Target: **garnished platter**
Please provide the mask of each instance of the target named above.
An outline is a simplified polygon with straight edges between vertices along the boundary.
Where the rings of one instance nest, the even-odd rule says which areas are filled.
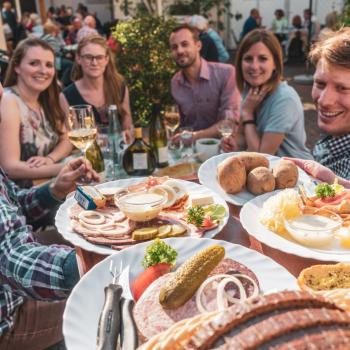
[[[95,349],[98,321],[104,301],[104,287],[112,281],[109,271],[110,262],[113,260],[114,266],[123,266],[130,266],[130,284],[143,270],[141,262],[150,242],[145,242],[126,249],[105,259],[86,274],[82,278],[72,292],[67,302],[66,309],[64,315],[63,331],[66,345],[69,350],[88,349]],[[236,266],[242,266],[254,273],[258,281],[261,294],[280,290],[297,288],[295,278],[285,269],[271,259],[253,250],[227,242],[203,238],[172,238],[163,240],[178,252],[175,270],[195,254],[214,245],[219,245],[225,249],[225,259],[231,259],[236,262]],[[153,309],[148,307],[148,313],[151,320]],[[147,296],[142,296],[139,302],[147,301]]]
[[[209,238],[213,237],[220,232],[222,228],[226,225],[229,215],[229,209],[224,199],[213,191],[202,185],[187,181],[178,179],[174,180],[167,178],[167,181],[174,182],[179,186],[183,195],[180,201],[175,201],[174,205],[160,212],[158,216],[153,220],[157,222],[138,223],[134,226],[133,219],[129,221],[125,220],[118,208],[104,208],[96,211],[96,217],[91,218],[91,211],[84,211],[78,204],[74,196],[70,196],[60,207],[56,215],[56,226],[61,235],[75,246],[77,246],[85,250],[105,255],[111,254],[120,249],[139,242],[132,239],[134,232],[137,230],[143,235],[144,228],[159,229],[159,233],[164,235],[164,230],[170,229],[177,232],[182,228],[186,229],[184,236],[191,237],[198,237],[203,236]],[[188,214],[191,207],[193,207],[192,203],[199,203],[204,198],[209,199],[213,206],[220,206],[223,210],[220,214],[220,220],[216,220],[212,226],[200,227],[187,222],[185,218]],[[123,179],[105,183],[95,186],[102,191],[110,189],[128,189],[139,191],[144,184],[159,178],[133,178],[131,179]],[[103,221],[103,225],[107,226],[111,219],[118,229],[126,226],[128,238],[124,245],[109,243],[114,236],[113,230],[107,230],[107,235],[104,229],[101,236],[99,229],[95,230],[91,223],[91,219],[95,220],[92,223]],[[152,237],[153,231],[147,231]],[[209,206],[202,206],[206,211]]]

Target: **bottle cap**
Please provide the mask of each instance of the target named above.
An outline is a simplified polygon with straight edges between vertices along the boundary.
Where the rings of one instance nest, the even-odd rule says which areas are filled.
[[[113,104],[111,105],[109,105],[109,109],[110,111],[117,110],[117,106]]]

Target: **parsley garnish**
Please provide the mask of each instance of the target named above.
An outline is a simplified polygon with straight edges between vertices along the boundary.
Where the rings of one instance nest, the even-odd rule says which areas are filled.
[[[163,241],[158,238],[157,237],[152,244],[148,246],[146,250],[146,254],[142,262],[142,265],[145,269],[151,266],[155,265],[159,263],[166,263],[171,265],[175,265],[176,259],[178,254],[177,251]]]
[[[203,223],[205,215],[205,213],[204,208],[198,205],[189,208],[187,214],[187,222],[190,223],[194,224],[195,226],[200,227]]]
[[[320,183],[322,184],[318,184],[315,188],[315,192],[317,196],[323,199],[329,197],[334,197],[336,193],[336,192],[333,186],[326,183]]]

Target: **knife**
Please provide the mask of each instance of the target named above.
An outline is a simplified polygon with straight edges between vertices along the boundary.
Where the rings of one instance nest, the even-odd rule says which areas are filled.
[[[128,265],[123,271],[119,279],[119,283],[123,288],[123,292],[122,297],[120,302],[121,316],[120,341],[121,350],[135,350],[138,346],[138,341],[137,328],[132,313],[134,305],[135,304],[133,298],[130,288],[129,275],[130,266]]]
[[[98,327],[97,342],[97,350],[115,350],[117,346],[118,339],[120,331],[121,313],[120,306],[120,302],[123,290],[122,286],[116,282],[117,275],[116,274],[116,270],[112,272],[113,263],[111,260],[110,271],[113,276],[113,282],[104,288],[105,296],[105,301],[100,315]]]

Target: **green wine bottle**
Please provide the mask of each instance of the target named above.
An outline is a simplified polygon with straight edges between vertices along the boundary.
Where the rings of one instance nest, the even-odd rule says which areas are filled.
[[[93,168],[100,176],[101,181],[105,180],[104,179],[104,173],[105,169],[103,156],[100,148],[96,140],[95,140],[91,146],[87,149],[86,154],[87,159],[89,160]]]
[[[143,176],[152,174],[155,168],[156,164],[156,159],[154,154],[150,146],[145,143],[142,138],[142,128],[136,126],[135,131],[135,139],[133,143],[125,150],[123,157],[123,166],[127,174],[137,176]]]
[[[164,124],[163,117],[161,113],[161,108],[160,104],[156,103],[153,107],[153,114],[150,127],[150,144],[156,156],[157,163],[157,167],[161,168],[168,166],[168,156],[167,135],[166,130]]]

